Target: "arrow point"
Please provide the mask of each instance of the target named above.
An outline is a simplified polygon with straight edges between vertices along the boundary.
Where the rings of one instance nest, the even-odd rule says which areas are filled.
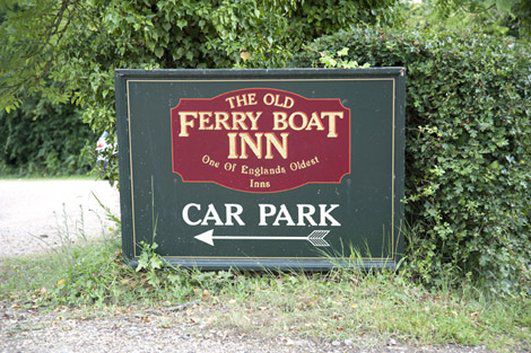
[[[212,229],[195,236],[194,238],[205,243],[214,247],[213,236],[214,229]]]

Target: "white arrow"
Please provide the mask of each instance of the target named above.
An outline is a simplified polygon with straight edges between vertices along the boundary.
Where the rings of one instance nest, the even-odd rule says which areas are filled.
[[[213,236],[214,230],[215,229],[211,229],[196,236],[194,238],[212,246],[214,246],[214,240],[304,240],[308,241],[313,245],[317,247],[327,247],[331,245],[324,239],[330,231],[328,230],[315,230],[311,232],[308,236],[239,236],[233,235]]]

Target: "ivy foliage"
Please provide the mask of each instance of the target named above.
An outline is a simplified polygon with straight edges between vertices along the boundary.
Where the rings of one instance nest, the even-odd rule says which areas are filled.
[[[407,255],[416,274],[429,283],[435,283],[442,278],[468,279],[492,287],[493,291],[510,292],[528,285],[530,277],[529,267],[531,231],[529,222],[531,194],[529,190],[531,149],[530,105],[529,100],[530,86],[529,45],[479,34],[411,32],[371,29],[358,29],[320,38],[310,45],[294,61],[295,66],[339,66],[343,63],[376,66],[403,66],[407,68],[406,157],[406,217],[410,225]]]

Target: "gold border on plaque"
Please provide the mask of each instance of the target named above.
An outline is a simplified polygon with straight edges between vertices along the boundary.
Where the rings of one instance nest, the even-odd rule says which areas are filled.
[[[287,82],[326,81],[392,81],[392,162],[391,185],[392,192],[391,199],[391,256],[382,258],[378,257],[373,257],[361,258],[361,260],[396,260],[395,245],[395,224],[395,183],[396,179],[395,170],[395,121],[396,99],[396,78],[328,78],[324,79],[236,79],[230,80],[208,79],[194,79],[186,80],[164,79],[156,80],[126,79],[127,115],[130,171],[131,189],[131,212],[132,218],[133,248],[133,256],[137,258],[136,232],[134,198],[134,183],[131,134],[131,124],[130,101],[129,95],[130,91],[129,82],[144,82],[148,83],[157,82],[261,82],[276,82],[280,81]],[[249,260],[258,259],[276,259],[303,260],[307,259],[320,260],[327,260],[322,257],[284,257],[280,256],[276,257],[220,256],[163,256],[167,259],[245,259]],[[336,257],[336,259],[347,259],[347,257]]]

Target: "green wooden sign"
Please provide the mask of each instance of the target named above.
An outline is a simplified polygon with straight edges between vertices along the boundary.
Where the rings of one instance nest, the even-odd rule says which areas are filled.
[[[365,267],[394,267],[400,255],[404,184],[404,131],[405,71],[401,67],[346,70],[286,69],[278,70],[116,70],[116,85],[123,254],[134,264],[142,249],[142,242],[158,244],[157,252],[173,264],[213,269],[234,267],[254,269],[271,268],[300,268],[315,270],[350,264],[360,259]]]

